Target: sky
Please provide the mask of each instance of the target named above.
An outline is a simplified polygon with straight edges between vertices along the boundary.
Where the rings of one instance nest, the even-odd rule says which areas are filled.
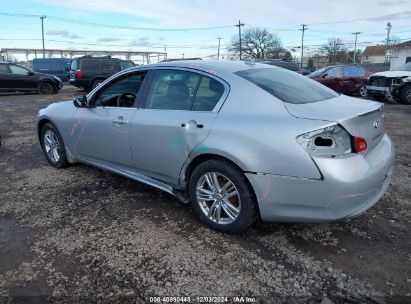
[[[271,0],[219,0],[120,0],[116,1],[104,0],[17,0],[12,1],[0,0],[0,48],[42,48],[40,15],[47,16],[44,22],[46,48],[69,49],[155,51],[167,51],[169,58],[195,57],[210,58],[217,54],[218,38],[222,38],[220,55],[228,57],[227,47],[233,36],[238,35],[238,27],[233,26],[240,20],[244,25],[242,30],[252,27],[266,28],[280,37],[284,46],[290,50],[295,57],[300,56],[301,34],[301,24],[308,24],[304,41],[306,54],[313,53],[331,37],[339,38],[350,48],[354,47],[354,32],[362,32],[358,37],[358,48],[363,49],[368,45],[385,44],[387,21],[392,24],[391,35],[402,41],[411,40],[411,0],[342,0],[338,1],[324,0],[289,0],[285,1]],[[18,16],[21,14],[34,16]]]

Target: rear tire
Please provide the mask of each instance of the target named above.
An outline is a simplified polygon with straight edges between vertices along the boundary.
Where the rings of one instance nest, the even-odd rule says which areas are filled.
[[[411,84],[405,86],[401,89],[400,94],[399,103],[404,104],[411,105]]]
[[[41,146],[50,165],[57,168],[63,168],[68,166],[68,162],[65,150],[65,146],[62,138],[57,128],[51,123],[46,123],[42,129],[40,138]]]
[[[209,160],[198,165],[194,170],[189,181],[189,193],[192,206],[199,219],[208,226],[216,230],[227,233],[241,233],[256,221],[258,212],[255,197],[251,187],[242,171],[228,161],[220,160]]]
[[[363,98],[367,97],[367,90],[366,85],[362,85],[358,90],[357,94],[361,97]]]
[[[93,90],[101,83],[105,80],[101,79],[98,79],[94,81],[93,82],[91,88]]]
[[[41,82],[38,87],[38,90],[39,94],[53,94],[55,90],[52,84],[48,82]]]

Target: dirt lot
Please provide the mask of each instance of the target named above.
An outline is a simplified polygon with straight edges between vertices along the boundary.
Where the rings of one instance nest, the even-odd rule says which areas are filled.
[[[411,244],[410,239],[411,215],[411,106],[386,104],[386,127],[397,146],[396,171],[390,188],[381,201],[363,215],[351,221],[326,224],[287,224],[265,223],[252,228],[244,234],[236,236],[224,235],[205,228],[195,217],[190,207],[182,204],[171,196],[139,183],[84,165],[74,165],[64,170],[57,170],[49,166],[34,138],[33,122],[36,111],[52,102],[71,98],[84,93],[72,87],[67,87],[57,95],[0,95],[0,131],[2,138],[0,153],[0,302],[43,302],[55,299],[64,302],[145,302],[152,296],[191,296],[191,302],[197,301],[196,296],[255,296],[260,303],[325,303],[329,300],[335,303],[411,303]]]

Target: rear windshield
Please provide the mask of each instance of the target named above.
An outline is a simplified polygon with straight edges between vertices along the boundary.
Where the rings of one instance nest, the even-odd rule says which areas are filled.
[[[77,60],[72,60],[71,63],[71,70],[76,71],[77,69]]]
[[[250,69],[237,72],[235,73],[244,78],[283,101],[288,103],[297,104],[302,104],[311,103],[333,98],[338,96],[338,94],[324,86],[306,77],[293,72],[278,68],[259,68],[257,69]]]

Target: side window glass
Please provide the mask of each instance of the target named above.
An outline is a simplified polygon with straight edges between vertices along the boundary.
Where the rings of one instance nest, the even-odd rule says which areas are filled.
[[[0,73],[9,73],[8,66],[5,64],[0,64]]]
[[[101,91],[97,92],[93,101],[93,105],[100,107],[133,107],[135,101],[146,74],[147,73],[140,73],[136,74],[133,74],[115,81],[114,83],[111,83],[107,86],[101,89]]]
[[[203,76],[201,79],[192,108],[193,111],[212,111],[220,99],[224,92],[224,86],[218,81],[209,77]]]
[[[101,66],[103,71],[114,71],[116,67],[116,61],[112,60],[102,60],[101,62]]]
[[[97,60],[85,60],[82,62],[82,66],[81,69],[96,70],[100,69],[99,68],[99,61]]]
[[[327,76],[334,77],[342,77],[343,75],[343,70],[340,68],[333,68],[329,69],[326,73],[327,73]]]
[[[195,92],[202,75],[186,71],[170,70],[156,70],[147,98],[145,106],[146,109],[184,110],[190,110],[193,102]]]
[[[15,65],[9,65],[10,69],[13,74],[23,75],[27,75],[28,74],[28,70],[22,67]]]

